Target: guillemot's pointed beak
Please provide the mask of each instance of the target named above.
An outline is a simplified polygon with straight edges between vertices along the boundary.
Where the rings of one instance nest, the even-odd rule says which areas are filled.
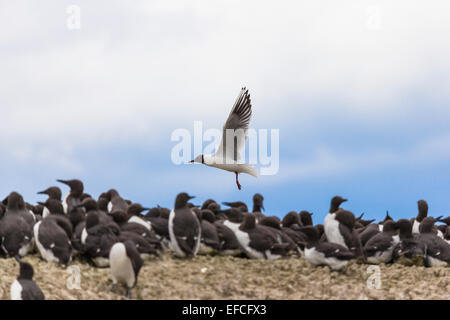
[[[46,191],[41,191],[36,194],[47,194]]]
[[[192,160],[187,163],[194,163],[196,161]]]
[[[62,183],[66,185],[68,185],[68,182],[66,180],[62,180],[58,179],[55,181]]]

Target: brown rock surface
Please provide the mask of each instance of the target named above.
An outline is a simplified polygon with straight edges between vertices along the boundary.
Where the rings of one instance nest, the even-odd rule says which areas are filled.
[[[200,256],[190,260],[176,259],[167,254],[162,257],[146,262],[140,273],[138,285],[132,292],[133,298],[138,299],[446,299],[450,299],[450,267],[428,268],[417,266],[405,266],[400,264],[380,265],[381,287],[377,289],[368,289],[367,280],[373,273],[368,271],[368,265],[351,262],[343,272],[330,271],[327,267],[313,267],[303,258],[289,258],[275,261],[253,260],[238,258],[214,256]],[[35,268],[35,280],[41,288],[48,299],[124,299],[124,288],[113,288],[108,268],[98,269],[78,260],[73,261],[70,269],[65,269],[50,263],[44,262],[34,255],[25,257],[24,261],[30,262]],[[0,259],[0,299],[9,299],[10,286],[18,274],[18,263],[13,259]],[[68,289],[67,284],[74,272],[78,266],[80,273],[80,289]]]

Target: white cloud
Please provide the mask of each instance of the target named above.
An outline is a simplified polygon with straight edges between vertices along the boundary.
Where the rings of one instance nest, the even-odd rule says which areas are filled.
[[[422,1],[378,1],[382,18],[379,31],[367,29],[368,8],[374,1],[320,1],[316,2],[280,1],[275,4],[271,1],[157,1],[128,3],[80,1],[82,30],[68,31],[65,24],[66,7],[58,1],[41,4],[18,2],[3,3],[0,15],[0,40],[4,45],[1,53],[0,100],[3,122],[0,128],[0,147],[10,146],[12,140],[22,146],[11,153],[11,157],[26,159],[36,157],[36,145],[44,145],[50,154],[64,154],[63,146],[75,147],[109,143],[116,140],[142,141],[145,145],[155,145],[168,140],[170,128],[191,127],[192,121],[202,119],[214,126],[221,126],[242,84],[251,88],[256,124],[273,121],[279,123],[291,121],[293,113],[299,114],[305,123],[328,110],[339,110],[367,116],[359,120],[370,126],[382,124],[387,115],[392,119],[404,117],[405,110],[413,108],[404,98],[411,92],[420,93],[432,101],[438,96],[444,101],[449,100],[447,87],[450,83],[450,43],[445,40],[450,32],[450,6],[447,1],[434,1],[435,6],[424,6]],[[436,103],[430,106],[437,116],[450,117],[445,103]],[[309,101],[340,101],[335,104],[308,106]],[[331,154],[319,158],[335,164]]]

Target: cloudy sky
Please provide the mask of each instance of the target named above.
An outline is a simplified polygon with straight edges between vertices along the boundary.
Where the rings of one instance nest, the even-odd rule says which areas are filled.
[[[161,205],[172,207],[177,192],[188,191],[202,201],[210,197],[220,200],[250,200],[255,192],[263,193],[268,214],[281,215],[291,210],[307,209],[314,212],[316,222],[320,222],[326,214],[331,196],[338,194],[349,198],[346,208],[369,217],[382,217],[387,209],[395,218],[415,216],[417,199],[427,199],[433,216],[450,215],[450,41],[450,6],[447,1],[379,1],[375,0],[319,1],[156,0],[148,1],[47,1],[43,3],[19,0],[0,2],[0,151],[0,198],[13,190],[20,191],[30,203],[43,198],[35,193],[55,183],[58,178],[81,178],[87,191],[95,196],[111,187],[117,188],[123,196],[148,206]],[[194,121],[202,120],[204,129],[221,127],[242,85],[249,88],[253,104],[252,129],[280,129],[280,165],[277,175],[259,177],[241,176],[242,191],[237,191],[233,174],[198,165],[176,165],[171,162],[172,132],[180,127],[193,131]]]

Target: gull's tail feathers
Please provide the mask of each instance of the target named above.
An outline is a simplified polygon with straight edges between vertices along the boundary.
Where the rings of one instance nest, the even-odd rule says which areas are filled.
[[[259,173],[257,168],[251,164],[241,164],[239,165],[242,173],[246,173],[256,178],[260,177],[259,176]]]

